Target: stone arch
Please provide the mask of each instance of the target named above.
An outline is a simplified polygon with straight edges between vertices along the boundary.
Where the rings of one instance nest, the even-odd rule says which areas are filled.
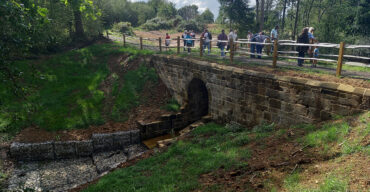
[[[198,78],[193,78],[190,82],[187,87],[187,111],[189,115],[193,122],[194,121],[198,120],[203,116],[207,115],[208,114],[209,106],[209,95],[208,90],[205,83],[200,79]]]

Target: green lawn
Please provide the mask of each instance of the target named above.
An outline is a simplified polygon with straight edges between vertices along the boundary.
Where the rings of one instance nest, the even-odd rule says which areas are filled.
[[[83,128],[95,124],[102,124],[105,120],[101,114],[104,103],[105,96],[103,91],[99,89],[99,86],[110,74],[107,64],[110,57],[119,54],[131,55],[132,60],[141,55],[148,55],[154,53],[146,50],[138,50],[133,48],[123,47],[117,44],[97,44],[82,49],[69,51],[49,57],[45,59],[18,61],[13,63],[19,72],[18,84],[24,94],[19,94],[19,90],[13,88],[10,81],[0,83],[0,98],[1,102],[0,115],[0,133],[6,133],[13,135],[22,128],[32,125],[35,125],[50,131]],[[122,78],[128,83],[124,86],[116,90],[117,101],[113,104],[115,110],[111,117],[119,117],[138,102],[138,96],[142,88],[146,81],[156,81],[157,77],[154,70],[142,66],[138,70],[129,72],[123,77],[117,77],[118,79]]]
[[[133,191],[137,192],[142,191],[190,191],[196,189],[200,186],[198,179],[201,174],[207,173],[216,170],[222,166],[226,169],[236,168],[245,165],[246,160],[250,158],[251,154],[250,150],[244,147],[250,140],[248,131],[234,126],[228,127],[222,126],[212,123],[196,128],[192,133],[191,139],[184,140],[180,141],[173,145],[164,153],[159,153],[147,159],[140,161],[136,165],[126,168],[117,170],[101,178],[98,183],[89,187],[86,191]]]

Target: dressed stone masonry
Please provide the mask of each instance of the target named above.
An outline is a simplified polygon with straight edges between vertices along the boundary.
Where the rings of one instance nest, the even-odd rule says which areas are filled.
[[[15,142],[11,144],[10,149],[10,155],[14,158],[18,160],[27,161],[48,160],[65,159],[91,156],[94,153],[110,151],[124,149],[132,145],[141,143],[140,134],[140,130],[132,130],[130,131],[125,131],[112,133],[102,134],[93,134],[90,140],[78,141],[55,141],[40,143],[21,143]]]
[[[194,79],[199,79],[203,81],[208,91],[209,99],[209,113],[213,119],[219,122],[225,122],[234,121],[246,125],[254,125],[266,121],[274,122],[280,124],[307,123],[317,122],[329,119],[335,115],[349,115],[369,110],[370,106],[370,89],[355,87],[348,85],[327,82],[323,82],[294,77],[276,76],[272,74],[245,69],[186,58],[182,58],[177,56],[155,55],[150,58],[151,65],[154,66],[161,79],[180,103],[185,106],[188,102],[188,91],[189,83]]]

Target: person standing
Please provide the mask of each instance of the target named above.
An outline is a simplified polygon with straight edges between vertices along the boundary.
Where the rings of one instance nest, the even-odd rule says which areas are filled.
[[[168,47],[169,46],[171,41],[170,37],[168,33],[166,33],[165,42],[165,46]]]
[[[203,40],[202,38],[203,42],[203,52],[205,52],[205,48],[209,49],[208,50],[208,54],[209,56],[211,50],[210,43],[211,39],[212,41],[212,36],[210,32],[206,29],[205,29],[203,34],[202,36]]]
[[[309,27],[308,30],[309,43],[312,44],[316,43],[317,41],[315,37],[314,38],[314,33],[315,29],[313,27]],[[312,58],[314,54],[314,46],[310,46],[308,50],[308,54],[310,58]],[[315,61],[312,60],[310,60],[313,65],[313,63]]]
[[[251,43],[251,41],[253,37],[253,33],[250,31],[248,31],[247,39],[249,43],[250,41]],[[248,48],[251,48],[251,44],[248,44]]]
[[[265,41],[265,40],[269,37],[265,36],[264,32],[260,32],[258,36],[256,36],[256,42],[260,43],[264,43]],[[257,44],[256,47],[257,52],[258,56],[258,59],[261,59],[262,57],[262,50],[264,46],[263,44]]]
[[[275,29],[274,27],[271,31],[271,40],[279,39],[278,38],[278,32],[279,26],[277,25],[276,24]]]
[[[314,48],[313,55],[314,58],[317,59],[319,58],[319,48],[315,46]],[[316,68],[317,64],[317,60],[313,60],[312,65],[312,67]]]
[[[227,43],[225,42],[219,42],[222,41],[228,41],[228,38],[226,34],[225,35],[225,30],[223,29],[221,33],[221,34],[218,35],[218,41],[217,46],[220,48],[221,52],[221,56],[224,57],[225,57],[225,47]]]
[[[195,40],[196,36],[193,30],[192,29],[190,34],[193,40],[192,41],[192,46],[193,48],[195,44]]]
[[[275,29],[274,27],[271,31],[270,37],[271,35],[271,42],[275,42],[273,41],[278,40],[278,32],[279,26],[277,25],[276,24]],[[273,52],[274,48],[273,44],[271,47],[271,52]]]
[[[298,66],[303,66],[303,64],[304,60],[301,58],[304,58],[307,51],[309,47],[307,46],[297,46],[298,56]],[[308,29],[309,28],[304,28],[299,36],[297,40],[297,43],[304,44],[309,44]]]
[[[188,32],[185,37],[186,44],[185,44],[187,48],[188,54],[192,53],[191,52],[192,43],[193,43],[192,37],[190,32]]]
[[[183,44],[184,48],[183,48],[185,52],[186,48],[186,40],[185,39],[187,35],[188,31],[186,30],[185,29],[183,35],[182,33]]]
[[[251,54],[250,56],[251,58],[255,58],[256,46],[256,44],[255,44],[257,41],[258,34],[253,34],[251,40],[252,44],[249,45],[251,46],[250,49]]]
[[[231,45],[230,41],[233,41],[234,44],[235,40],[236,42],[237,36],[232,28],[231,30],[230,28],[230,33],[228,34],[228,38],[229,42],[227,46],[227,50],[231,49],[230,48],[230,44]]]

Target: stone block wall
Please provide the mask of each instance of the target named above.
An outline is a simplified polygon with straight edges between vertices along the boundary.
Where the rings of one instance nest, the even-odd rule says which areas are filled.
[[[94,153],[109,151],[128,148],[130,146],[141,142],[139,130],[132,130],[130,131],[125,131],[112,133],[100,134],[93,134],[91,140],[77,141],[54,141],[39,143],[21,143],[15,142],[11,144],[10,149],[10,153],[11,157],[17,160],[22,161],[51,160],[60,159],[66,159],[80,157],[86,157],[90,156]]]
[[[179,131],[202,117],[194,117],[189,114],[189,110],[182,108],[180,113],[174,114],[163,115],[160,120],[148,123],[142,122],[144,121],[139,121],[137,122],[140,130],[141,139],[143,140],[152,138],[168,134],[170,134],[172,130],[175,131]]]
[[[155,55],[151,59],[151,65],[155,67],[161,79],[171,91],[177,100],[184,105],[189,102],[187,90],[190,82],[193,78],[201,79],[206,85],[209,96],[209,113],[215,121],[224,122],[235,121],[245,125],[254,125],[266,121],[274,122],[280,124],[311,123],[329,119],[336,115],[343,115],[343,116],[366,111],[370,109],[370,89],[355,87],[348,85],[304,79],[300,78],[279,76],[240,68],[173,56]]]

